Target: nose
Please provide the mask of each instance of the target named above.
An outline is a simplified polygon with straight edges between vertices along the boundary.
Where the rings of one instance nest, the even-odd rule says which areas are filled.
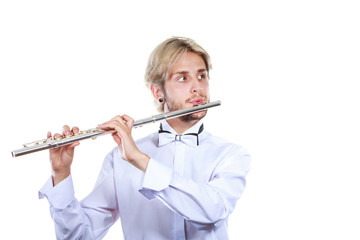
[[[200,80],[195,76],[194,78],[193,76],[192,83],[191,92],[194,93],[199,93],[203,88],[201,81],[202,80]]]

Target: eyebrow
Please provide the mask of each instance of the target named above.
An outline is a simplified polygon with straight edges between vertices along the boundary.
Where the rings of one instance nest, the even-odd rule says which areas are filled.
[[[178,74],[182,75],[183,74],[187,74],[190,72],[188,71],[178,71],[180,72],[176,72],[172,74],[172,76]],[[206,69],[198,69],[197,72],[198,73],[206,72]]]

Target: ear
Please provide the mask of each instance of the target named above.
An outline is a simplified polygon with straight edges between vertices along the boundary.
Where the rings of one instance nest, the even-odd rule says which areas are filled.
[[[160,98],[164,98],[164,95],[162,90],[160,86],[153,84],[152,84],[150,88],[153,95],[156,100],[158,100]]]

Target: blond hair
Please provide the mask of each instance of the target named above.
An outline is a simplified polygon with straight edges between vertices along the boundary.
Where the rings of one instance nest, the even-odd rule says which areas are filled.
[[[153,85],[158,85],[164,92],[164,88],[165,82],[169,76],[169,72],[172,66],[181,56],[187,52],[192,52],[197,54],[203,58],[208,75],[211,68],[211,63],[209,54],[199,45],[193,40],[189,38],[179,37],[172,37],[159,44],[153,51],[150,55],[148,61],[145,74],[145,85],[149,88]],[[154,100],[157,106],[159,111],[163,111],[163,104],[159,104],[157,100]]]

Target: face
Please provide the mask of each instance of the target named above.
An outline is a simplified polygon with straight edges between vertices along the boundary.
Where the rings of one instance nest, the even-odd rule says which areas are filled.
[[[209,90],[208,75],[204,61],[198,54],[191,52],[186,52],[172,67],[169,73],[169,77],[165,82],[164,90],[163,94],[165,102],[164,108],[164,112],[168,112],[193,107],[200,104],[207,103],[209,100]],[[204,117],[207,111],[203,111],[182,117],[182,119],[188,121],[200,119]]]

